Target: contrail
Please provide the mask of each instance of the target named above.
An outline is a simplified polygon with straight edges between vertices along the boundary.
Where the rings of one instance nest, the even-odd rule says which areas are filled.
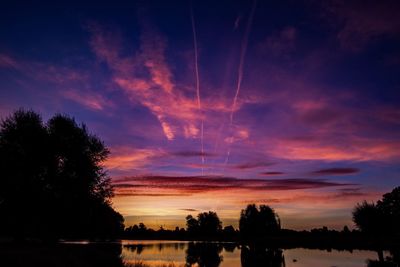
[[[204,165],[205,161],[204,150],[204,124],[202,111],[201,107],[200,86],[199,72],[198,65],[198,57],[197,38],[195,24],[194,16],[193,11],[193,6],[191,1],[190,12],[191,10],[191,20],[193,36],[194,51],[195,61],[195,66],[196,84],[197,100],[198,108],[200,112],[201,116],[201,146],[202,168],[202,175],[204,175]]]
[[[230,129],[232,132],[233,120],[234,113],[237,103],[238,97],[240,92],[243,76],[243,68],[248,44],[248,40],[251,29],[252,24],[255,11],[257,3],[257,0],[254,0],[250,14],[247,23],[244,36],[243,37],[241,47],[241,51],[238,72],[238,77],[237,81],[236,92],[233,101],[230,116]],[[228,146],[228,150],[225,162],[226,165],[229,161],[229,157],[231,152],[231,143],[229,143]]]
[[[243,68],[246,52],[247,50],[248,40],[252,24],[256,6],[258,0],[254,0],[250,15],[248,19],[244,37],[242,41],[240,60],[239,64],[238,73],[238,77],[236,91],[232,106],[230,117],[230,123],[232,126],[233,122],[233,119],[234,111],[236,107],[238,97],[241,87],[243,76]]]

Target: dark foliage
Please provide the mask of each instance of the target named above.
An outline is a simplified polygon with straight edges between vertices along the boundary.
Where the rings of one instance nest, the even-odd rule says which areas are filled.
[[[196,220],[192,215],[188,215],[186,218],[187,231],[191,233],[198,234],[200,234],[208,236],[216,235],[221,232],[222,228],[222,224],[218,216],[215,212],[210,211],[208,212],[199,213]]]
[[[357,204],[353,211],[353,220],[357,227],[363,232],[369,234],[377,234],[383,231],[384,222],[382,213],[380,209],[373,203],[369,203],[365,201]]]
[[[360,204],[357,204],[353,211],[353,220],[356,225],[363,233],[377,235],[391,235],[400,236],[400,187],[396,187],[389,193],[384,194],[382,199],[377,202],[377,204],[372,203],[368,203],[365,201]]]
[[[56,115],[45,125],[37,112],[20,110],[2,121],[0,132],[0,212],[1,216],[0,229],[6,234],[14,237],[67,238],[111,238],[123,230],[123,217],[111,207],[111,199],[113,192],[109,178],[103,169],[101,164],[108,156],[109,152],[100,139],[89,133],[85,125],[78,125],[73,118],[62,115]]]
[[[239,226],[240,232],[242,237],[247,239],[264,237],[269,234],[277,233],[280,229],[280,220],[278,216],[273,209],[266,205],[262,205],[258,208],[255,204],[250,204],[243,211],[242,209],[239,222]]]
[[[390,192],[383,195],[382,200],[377,201],[377,208],[381,211],[383,215],[383,219],[386,220],[385,225],[389,229],[391,234],[400,235],[400,187],[396,187]]]

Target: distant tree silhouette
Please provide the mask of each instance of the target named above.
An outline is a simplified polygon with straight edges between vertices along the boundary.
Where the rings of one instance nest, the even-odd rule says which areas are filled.
[[[0,201],[1,227],[14,236],[59,237],[111,237],[123,230],[123,217],[111,208],[111,199],[113,192],[109,177],[103,169],[101,164],[107,157],[109,152],[100,139],[89,133],[85,125],[78,125],[73,118],[62,115],[56,115],[45,124],[37,113],[30,111],[19,110],[1,122],[0,137]]]
[[[197,220],[192,215],[188,215],[186,218],[186,224],[187,228],[186,228],[189,233],[197,233],[199,229],[199,224]]]
[[[379,200],[376,205],[383,215],[385,220],[386,220],[385,224],[385,228],[389,228],[391,234],[395,234],[400,235],[400,187],[396,187],[390,192],[383,195],[382,200]]]
[[[187,231],[190,233],[197,233],[206,235],[211,236],[221,232],[222,228],[222,224],[218,216],[215,212],[210,211],[208,212],[199,213],[196,220],[192,215],[188,215],[186,218]]]
[[[343,228],[342,233],[345,234],[350,234],[351,233],[347,225],[346,224]]]
[[[400,187],[395,187],[391,192],[384,194],[381,200],[378,200],[376,204],[372,203],[369,203],[365,201],[357,204],[353,211],[353,220],[356,225],[362,232],[370,234],[381,234],[400,235]]]
[[[258,208],[255,204],[250,204],[243,210],[241,212],[239,223],[240,234],[245,238],[253,238],[262,237],[269,234],[275,233],[281,229],[280,220],[278,216],[273,209],[266,205],[262,205]]]
[[[383,227],[384,221],[383,215],[381,211],[374,203],[369,203],[363,200],[362,204],[358,203],[353,210],[352,214],[353,220],[357,227],[359,229],[363,232],[369,234],[377,234],[383,231]]]
[[[209,212],[205,212],[198,214],[199,231],[202,233],[210,235],[216,234],[222,230],[222,223],[219,218],[217,214],[217,213],[210,211]]]

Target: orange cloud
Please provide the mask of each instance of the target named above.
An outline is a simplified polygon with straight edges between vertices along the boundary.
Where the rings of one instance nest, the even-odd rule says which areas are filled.
[[[365,138],[350,137],[349,136],[345,145],[330,143],[325,140],[315,139],[317,140],[295,140],[291,139],[281,140],[276,140],[270,148],[268,153],[276,157],[280,158],[302,160],[314,160],[337,161],[347,160],[352,161],[368,161],[375,160],[379,161],[396,160],[400,159],[400,142],[381,140],[377,140]]]
[[[149,163],[153,158],[161,156],[164,152],[159,149],[135,149],[124,147],[114,147],[110,149],[112,155],[108,159],[104,164],[106,168],[110,169],[121,170],[132,170],[143,166]]]

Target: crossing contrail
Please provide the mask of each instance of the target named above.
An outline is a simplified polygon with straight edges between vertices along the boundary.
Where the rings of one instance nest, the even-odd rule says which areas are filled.
[[[195,61],[195,66],[196,86],[197,101],[199,112],[200,110],[201,118],[201,128],[200,132],[201,138],[201,150],[202,170],[202,175],[204,175],[204,165],[205,161],[204,146],[204,124],[202,110],[201,106],[200,87],[199,71],[198,66],[198,56],[197,39],[193,9],[192,2],[191,4],[191,9],[190,7],[191,15],[191,20],[193,36],[194,51]]]
[[[243,70],[245,58],[246,53],[248,44],[248,40],[251,29],[252,24],[255,11],[257,3],[257,0],[254,0],[247,23],[244,35],[242,40],[240,58],[238,70],[238,76],[236,90],[231,109],[230,118],[230,131],[232,132],[234,112],[236,108],[237,102],[241,87],[243,76]],[[232,133],[229,141],[228,148],[227,156],[226,157],[225,164],[227,164],[229,160],[229,158],[231,151],[231,142],[233,139]]]

